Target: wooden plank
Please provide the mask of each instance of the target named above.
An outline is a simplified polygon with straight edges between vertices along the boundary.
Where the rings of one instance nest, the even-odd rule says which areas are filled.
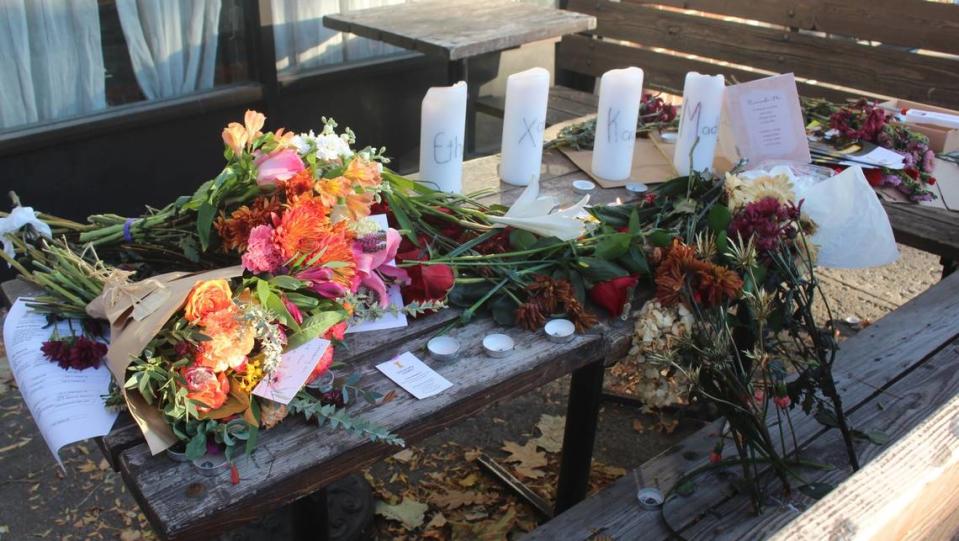
[[[720,73],[724,74],[728,81],[744,82],[768,76],[766,73],[754,72],[693,59],[656,52],[652,50],[618,44],[578,35],[564,37],[558,46],[556,62],[559,68],[598,77],[608,70],[633,65],[642,67],[645,72],[645,87],[681,94],[686,73],[690,71],[713,74]],[[836,101],[842,101],[854,95],[830,88],[797,81],[800,94],[810,97],[821,97]]]
[[[775,536],[777,540],[818,539],[824,531],[841,531],[878,541],[912,539],[955,539],[959,528],[959,435],[956,428],[956,420],[959,416],[959,396],[954,396],[951,401],[927,419],[910,434],[884,453]]]
[[[959,212],[913,204],[884,202],[883,205],[892,225],[897,242],[950,259],[959,260]]]
[[[944,442],[941,433],[932,438],[924,428],[941,409],[952,410],[951,420],[959,418],[959,372],[955,368],[959,360],[959,342],[953,341],[923,365],[892,385],[883,393],[855,409],[849,417],[851,426],[864,430],[878,429],[888,435],[891,443],[882,446],[860,441],[856,443],[857,454],[865,468],[855,475],[846,465],[844,445],[838,431],[829,431],[801,449],[803,458],[816,463],[837,465],[836,469],[826,472],[804,470],[801,474],[807,482],[823,482],[840,488],[828,497],[832,505],[812,506],[816,502],[797,491],[777,502],[771,501],[761,516],[755,516],[750,503],[740,495],[736,495],[707,513],[701,521],[681,533],[686,540],[723,538],[734,539],[765,539],[775,534],[792,521],[804,532],[817,531],[817,535],[791,536],[787,539],[819,539],[823,532],[836,532],[850,524],[859,537],[877,539],[871,532],[885,532],[879,538],[904,540],[906,531],[896,529],[885,531],[889,518],[901,515],[904,506],[892,501],[903,494],[916,493],[906,488],[910,483],[902,483],[905,472],[916,473],[915,480],[927,481],[922,468],[930,466],[928,459],[940,453],[959,460],[959,438],[951,434]],[[861,489],[868,487],[881,495],[870,505],[864,505]],[[883,464],[878,475],[869,475],[878,469],[870,463],[876,460]],[[959,485],[954,484],[949,492],[954,497],[959,495]],[[934,525],[937,514],[919,521]],[[704,478],[703,482],[724,483],[718,479]],[[933,504],[926,512],[937,508]]]
[[[959,275],[952,275],[842,343],[834,374],[847,411],[852,411],[922,364],[945,344],[959,337],[959,307],[950,302],[959,296]],[[635,499],[636,485],[633,476],[627,475],[592,497],[569,510],[527,536],[525,540],[586,539],[596,530],[615,539],[668,539],[670,535],[657,512],[642,511]],[[669,490],[682,474],[705,464],[716,440],[720,425],[714,423],[680,442],[665,453],[641,466],[642,477],[648,485],[658,485],[664,492]],[[726,499],[726,492],[718,486],[701,486],[686,503],[685,514],[671,517],[673,527],[682,528],[700,519],[701,515]],[[822,427],[813,417],[801,415],[792,418],[799,441],[807,441],[823,433]]]
[[[959,53],[959,42],[954,38],[959,32],[959,8],[953,4],[914,0],[782,0],[756,2],[743,2],[739,0],[624,0],[625,3],[650,5],[655,4],[762,21],[776,25],[876,41],[908,48],[921,48],[950,53]]]
[[[289,503],[359,469],[394,454],[398,449],[310,426],[298,418],[291,418],[277,426],[261,439],[255,455],[237,461],[241,483],[232,486],[227,471],[214,478],[199,478],[190,464],[174,463],[163,456],[152,457],[144,444],[122,452],[120,459],[122,476],[153,526],[162,537],[169,539],[204,538],[247,522],[270,510]],[[517,329],[499,329],[490,319],[480,319],[453,333],[465,347],[458,361],[437,363],[421,353],[427,337],[383,348],[356,369],[362,375],[363,383],[381,392],[397,390],[397,398],[387,404],[354,408],[352,412],[395,431],[410,443],[414,443],[482,409],[494,401],[525,392],[597,360],[604,355],[604,340],[598,335],[579,336],[566,345],[549,342],[540,335]],[[455,386],[430,399],[416,400],[390,382],[372,366],[403,351],[414,351]],[[481,338],[494,330],[511,335],[517,345],[517,352],[504,359],[490,359],[481,352]]]
[[[324,16],[323,24],[332,29],[350,33],[450,60],[458,60],[515,47],[528,43],[592,29],[596,23],[594,17],[542,5],[495,0],[480,2],[469,0],[444,0],[406,3]]]
[[[756,26],[605,0],[570,0],[569,8],[598,15],[598,26],[594,34],[638,43],[650,47],[660,47],[780,73],[791,72],[803,77],[883,94],[954,107],[959,105],[959,62],[948,58],[920,55],[891,47],[862,45],[854,40],[823,37],[781,29]]]
[[[566,119],[560,117],[572,118],[595,113],[599,98],[589,94],[558,86],[552,86],[549,91],[548,101],[547,126]],[[505,98],[498,96],[483,96],[478,99],[476,107],[478,111],[499,118],[503,118],[505,107]],[[581,96],[587,96],[594,99],[584,101]],[[550,122],[550,117],[560,119]]]

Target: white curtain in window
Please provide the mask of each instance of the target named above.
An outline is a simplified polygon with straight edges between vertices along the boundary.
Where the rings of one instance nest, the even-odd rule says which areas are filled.
[[[277,69],[281,73],[291,73],[319,67],[391,54],[403,50],[381,42],[334,31],[323,26],[322,19],[325,15],[360,9],[404,3],[408,0],[273,0],[271,4]]]
[[[97,0],[0,0],[0,129],[32,123],[59,119],[105,108],[105,78]]]
[[[117,11],[129,51],[136,78],[145,96],[150,99],[169,98],[213,87],[215,74],[221,0],[116,0]]]

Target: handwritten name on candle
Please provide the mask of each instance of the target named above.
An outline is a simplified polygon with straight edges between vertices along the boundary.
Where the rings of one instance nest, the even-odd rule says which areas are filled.
[[[523,145],[525,140],[531,146],[538,149],[542,143],[541,139],[545,128],[545,122],[541,122],[536,118],[528,119],[524,116],[521,121],[523,126],[522,134],[518,142],[518,145]]]
[[[632,144],[635,140],[635,129],[626,128],[622,129],[619,124],[619,119],[623,110],[610,108],[608,110],[606,128],[608,143],[625,143]]]
[[[674,166],[679,174],[684,175],[689,174],[692,170],[699,171],[711,168],[719,135],[719,128],[725,81],[722,75],[713,76],[703,75],[690,71],[686,76],[684,87],[682,112],[676,146],[673,159]]]
[[[433,136],[433,163],[441,165],[446,164],[458,158],[461,159],[463,152],[463,144],[461,138],[455,135],[451,137],[444,131],[440,131]]]

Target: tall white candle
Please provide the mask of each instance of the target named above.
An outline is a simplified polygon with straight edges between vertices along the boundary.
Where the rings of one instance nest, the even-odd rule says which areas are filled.
[[[507,80],[505,108],[502,137],[500,175],[503,181],[518,186],[525,186],[538,179],[540,174],[550,74],[545,68],[538,67],[510,75]]]
[[[594,174],[601,178],[612,181],[628,180],[631,172],[634,149],[635,135],[642,96],[643,70],[635,66],[623,69],[614,69],[603,74],[600,83],[600,94],[591,169]]]
[[[723,75],[708,76],[693,72],[687,72],[684,85],[682,110],[677,141],[674,153],[673,163],[679,175],[688,175],[691,170],[700,171],[711,169],[719,134],[719,127],[725,86]]]
[[[462,167],[466,117],[467,89],[466,83],[462,81],[448,87],[430,87],[423,100],[421,112],[420,155],[420,167],[419,174],[420,182],[442,191],[453,193],[460,193],[462,189]]]

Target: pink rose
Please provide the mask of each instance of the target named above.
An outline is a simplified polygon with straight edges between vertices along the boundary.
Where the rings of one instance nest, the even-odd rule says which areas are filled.
[[[274,184],[278,181],[285,181],[289,179],[299,172],[304,170],[305,166],[301,159],[295,150],[289,149],[281,149],[269,154],[260,153],[255,160],[255,164],[258,168],[257,183],[261,185],[268,184]]]

